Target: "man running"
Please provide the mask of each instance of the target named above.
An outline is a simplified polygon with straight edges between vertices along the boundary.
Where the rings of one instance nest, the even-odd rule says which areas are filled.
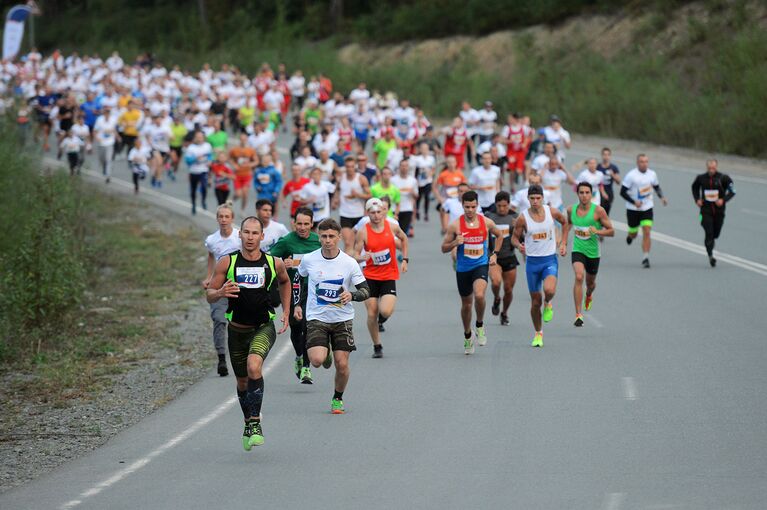
[[[518,214],[511,211],[510,206],[511,199],[509,192],[501,191],[495,195],[495,211],[487,214],[488,218],[494,221],[503,238],[501,249],[497,257],[497,264],[489,267],[489,273],[494,300],[491,310],[493,315],[500,315],[500,325],[509,325],[508,310],[513,298],[513,289],[516,279],[516,269],[519,264],[511,244],[510,234]],[[500,295],[501,283],[503,283],[503,306],[501,310],[501,299]]]
[[[481,165],[474,168],[469,177],[468,182],[472,188],[477,192],[481,209],[486,214],[494,209],[494,204],[495,196],[501,189],[502,181],[502,177],[500,168],[491,164],[492,158],[490,152],[486,152],[481,157]]]
[[[706,163],[707,172],[697,176],[692,185],[692,193],[696,204],[700,209],[700,221],[705,233],[705,246],[711,267],[716,267],[716,260],[713,255],[715,240],[719,237],[724,222],[726,202],[730,201],[736,194],[734,184],[730,176],[718,172],[718,160],[709,158]]]
[[[638,154],[637,159],[637,167],[628,172],[624,178],[620,193],[626,201],[628,232],[626,241],[629,246],[637,236],[640,226],[642,230],[642,246],[643,254],[642,267],[650,268],[649,256],[651,245],[650,233],[653,223],[653,189],[665,206],[669,203],[663,195],[656,173],[649,168],[649,158],[644,154]]]
[[[354,248],[354,227],[364,215],[365,201],[371,197],[369,181],[365,176],[357,172],[355,156],[349,155],[343,159],[344,174],[340,177],[338,184],[340,204],[339,211],[342,237],[344,244],[344,251],[351,256]]]
[[[556,257],[557,245],[556,247],[555,220],[563,225],[563,235],[559,250],[561,256],[566,255],[568,226],[565,216],[555,207],[543,204],[544,189],[536,183],[528,188],[527,197],[531,206],[520,214],[516,222],[510,242],[526,257],[526,274],[528,287],[531,297],[531,317],[536,332],[531,345],[535,347],[543,347],[542,317],[545,323],[553,319],[553,306],[551,302],[555,296],[558,273],[558,261]],[[524,242],[519,241],[524,235]],[[543,305],[543,314],[540,313]],[[540,289],[543,288],[543,296]]]
[[[610,148],[604,147],[601,152],[602,160],[597,166],[597,170],[603,173],[604,175],[603,185],[607,198],[603,199],[601,204],[604,208],[609,217],[611,208],[614,199],[613,182],[621,184],[621,179],[619,173],[619,168],[611,161],[612,153]]]
[[[297,268],[303,256],[321,248],[318,235],[312,231],[313,223],[313,213],[311,209],[304,207],[298,207],[293,216],[293,232],[279,239],[270,250],[270,254],[283,260],[289,276],[293,280],[296,274]],[[290,320],[290,335],[296,355],[294,363],[294,369],[296,376],[302,384],[312,384],[313,380],[306,348],[306,319],[297,320],[294,315],[295,304],[291,299]],[[306,307],[305,299],[300,305]]]
[[[285,225],[273,220],[274,205],[269,199],[258,199],[255,205],[256,213],[263,226],[263,238],[260,244],[262,251],[269,252],[277,241],[288,234],[289,232]]]
[[[456,221],[449,224],[441,246],[442,253],[448,253],[457,247],[456,277],[459,294],[461,298],[461,316],[464,333],[464,352],[468,355],[474,353],[474,344],[471,326],[472,304],[476,312],[475,331],[478,345],[485,346],[487,341],[483,323],[488,272],[488,267],[496,265],[496,259],[501,250],[504,237],[493,221],[478,214],[478,197],[476,191],[466,191],[461,198],[464,212]],[[488,241],[491,234],[496,237],[493,253],[488,257]]]
[[[366,210],[371,221],[357,231],[354,252],[355,259],[360,262],[365,262],[363,273],[370,288],[370,298],[366,300],[367,316],[367,323],[374,349],[373,358],[382,358],[383,354],[379,332],[383,331],[383,323],[393,314],[397,299],[396,286],[400,271],[397,265],[396,248],[395,242],[398,238],[401,244],[402,260],[401,273],[407,272],[409,259],[407,234],[398,226],[391,224],[386,218],[386,209],[382,201],[376,198],[370,198],[366,204]]]
[[[575,278],[573,291],[576,315],[574,326],[579,327],[583,326],[583,307],[587,312],[591,309],[593,294],[596,287],[596,278],[600,261],[600,247],[598,239],[602,237],[614,237],[614,230],[605,209],[593,202],[593,186],[588,182],[580,182],[577,186],[577,191],[579,202],[567,209],[567,217],[570,227],[574,233],[574,240],[571,257]],[[585,304],[583,298],[584,272],[585,274],[586,291]],[[563,243],[567,244],[567,238],[563,237]]]
[[[223,257],[217,262],[214,273],[206,292],[207,301],[212,304],[223,298],[228,299],[227,317],[229,321],[228,334],[228,344],[231,363],[237,380],[237,394],[245,420],[245,426],[242,439],[243,448],[247,451],[264,443],[260,412],[264,394],[263,363],[275,342],[277,335],[273,322],[275,315],[269,299],[269,289],[275,281],[279,282],[283,310],[280,334],[287,329],[289,321],[290,297],[290,282],[283,261],[262,252],[260,248],[263,231],[260,219],[251,216],[244,219],[240,227],[241,249]]]
[[[296,304],[294,314],[295,320],[301,320],[304,316],[301,296],[308,292],[306,302],[307,336],[307,352],[312,366],[329,368],[335,359],[335,390],[331,404],[331,414],[345,414],[343,395],[350,376],[349,361],[350,352],[356,350],[353,335],[354,308],[350,301],[364,301],[370,296],[370,289],[356,260],[339,249],[341,226],[329,217],[318,224],[321,249],[305,255],[301,260],[294,281],[298,286],[294,286],[293,300]],[[299,278],[307,278],[303,283]]]
[[[207,290],[214,275],[214,269],[218,260],[231,253],[241,249],[241,241],[238,228],[233,227],[234,213],[232,206],[224,204],[217,208],[216,217],[219,227],[217,231],[208,236],[205,240],[205,246],[208,251],[208,271],[206,279],[202,283],[203,288]],[[221,376],[228,376],[228,371],[226,360],[226,338],[227,320],[225,315],[229,303],[225,298],[210,304],[210,313],[213,324],[213,341],[218,357],[217,373]]]

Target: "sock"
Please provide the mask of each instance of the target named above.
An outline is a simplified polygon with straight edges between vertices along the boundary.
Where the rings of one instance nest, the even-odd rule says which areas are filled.
[[[649,252],[643,252],[643,260],[645,260],[649,259]]]
[[[219,362],[224,361],[225,361],[225,354],[218,354],[218,358]]]
[[[379,345],[374,345],[374,351],[377,352],[382,350],[382,344],[377,344]]]
[[[246,402],[246,390],[241,391],[237,389],[237,394],[241,409],[246,420],[250,417],[249,415],[248,408]]]
[[[333,399],[336,400],[342,400],[343,396],[343,392],[342,391],[340,392],[336,390],[335,389]]]
[[[472,334],[471,332],[466,332],[464,333],[465,339],[470,339]]]
[[[475,324],[476,327],[478,328],[483,327],[483,321],[476,321]]]
[[[383,317],[379,312],[378,319],[378,323],[381,324],[385,323],[388,319],[388,317]]]
[[[263,398],[264,388],[264,381],[263,377],[258,379],[248,379],[248,385],[245,400],[249,414],[248,418],[260,418],[260,415]]]

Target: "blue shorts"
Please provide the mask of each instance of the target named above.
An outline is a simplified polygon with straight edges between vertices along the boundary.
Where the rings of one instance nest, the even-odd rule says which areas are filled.
[[[549,276],[558,277],[558,262],[556,253],[548,256],[536,257],[528,256],[526,262],[526,275],[528,288],[531,293],[541,291],[543,281]]]

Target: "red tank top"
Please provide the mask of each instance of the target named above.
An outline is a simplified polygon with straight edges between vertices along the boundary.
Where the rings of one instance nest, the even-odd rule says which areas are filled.
[[[525,137],[524,128],[520,123],[517,129],[514,129],[510,123],[508,126],[508,138],[513,142],[507,145],[507,152],[518,152],[523,150],[523,145]]]
[[[365,250],[371,257],[367,262],[363,269],[363,273],[366,279],[379,281],[394,280],[398,280],[399,276],[399,270],[397,265],[395,239],[388,220],[384,220],[384,228],[382,232],[378,233],[373,230],[370,223],[365,225],[367,236],[367,240],[365,244]]]

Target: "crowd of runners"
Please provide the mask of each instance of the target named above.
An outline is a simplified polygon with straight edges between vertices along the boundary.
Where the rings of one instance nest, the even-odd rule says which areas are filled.
[[[603,240],[616,234],[609,216],[615,201],[625,202],[628,245],[641,233],[642,267],[649,269],[655,195],[666,206],[667,200],[647,155],[637,154],[635,168],[621,174],[608,147],[595,157],[573,163],[565,157],[573,141],[557,115],[551,115],[546,126],[535,130],[529,117],[519,113],[498,114],[489,100],[476,110],[466,101],[446,127],[434,126],[419,107],[391,93],[371,92],[363,81],[351,91],[337,91],[328,75],[311,76],[266,64],[252,77],[227,64],[216,70],[205,64],[198,73],[166,68],[147,55],[129,65],[116,53],[107,58],[55,54],[45,57],[33,50],[18,64],[5,62],[0,69],[6,108],[13,107],[22,135],[66,158],[73,176],[81,171],[86,154],[95,151],[102,176],[109,184],[116,159],[127,160],[136,193],[145,178],[157,189],[167,180],[188,179],[191,212],[208,208],[208,190],[213,187],[219,228],[206,239],[209,272],[203,282],[210,308],[220,376],[233,369],[245,422],[244,449],[264,443],[260,419],[264,390],[262,366],[279,333],[288,330],[296,354],[293,369],[300,384],[313,384],[312,368],[336,366],[331,412],[344,414],[343,394],[350,376],[349,354],[356,349],[352,326],[355,313],[352,301],[364,302],[374,358],[383,358],[382,334],[397,305],[397,279],[409,270],[409,249],[419,229],[434,228],[442,235],[441,251],[451,257],[460,301],[464,353],[468,355],[488,342],[484,324],[488,281],[492,296],[491,313],[507,326],[519,264],[523,263],[530,297],[534,347],[543,347],[543,324],[553,320],[560,257],[570,254],[574,280],[574,327],[580,327],[593,304]],[[710,264],[716,266],[713,248],[722,228],[726,203],[736,194],[732,181],[711,158],[692,184],[692,196],[699,210]],[[292,142],[287,155],[279,154],[277,138]],[[289,217],[278,223],[281,212]]]

